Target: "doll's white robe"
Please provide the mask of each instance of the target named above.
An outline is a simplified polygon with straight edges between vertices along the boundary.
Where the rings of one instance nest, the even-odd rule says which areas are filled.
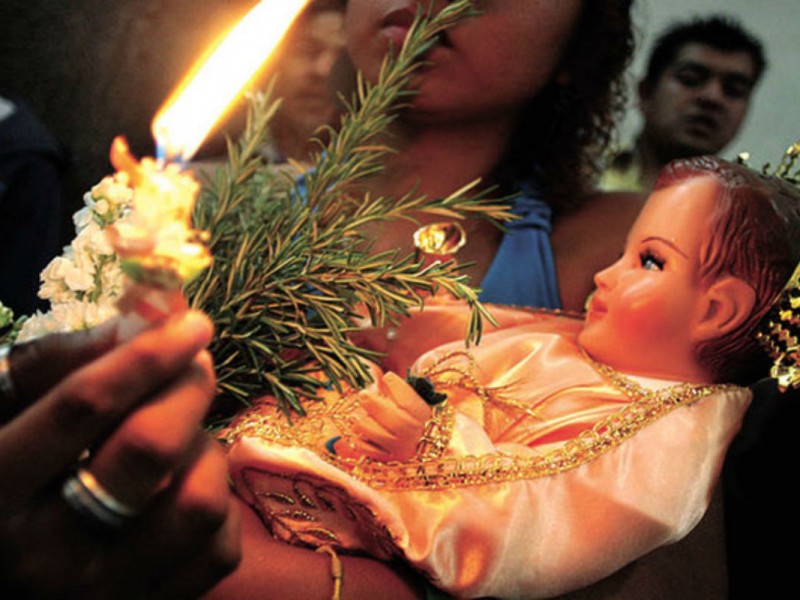
[[[331,415],[345,409],[346,403],[337,406],[336,395],[295,432],[265,424],[275,418],[273,408],[262,406],[239,420],[230,453],[231,472],[239,494],[253,506],[276,536],[297,543],[358,549],[381,558],[400,557],[428,576],[435,585],[461,597],[541,598],[580,588],[599,580],[655,548],[682,539],[698,523],[707,508],[729,444],[738,429],[750,399],[749,391],[731,386],[702,390],[700,400],[684,399],[674,408],[668,399],[683,390],[670,381],[638,380],[646,388],[662,391],[639,401],[622,392],[578,349],[575,339],[581,323],[562,317],[508,314],[504,325],[471,351],[473,367],[457,356],[441,361],[461,344],[448,345],[427,354],[416,363],[415,371],[453,363],[461,373],[471,368],[482,389],[504,390],[497,403],[470,389],[452,393],[449,402],[457,408],[446,453],[421,468],[417,465],[359,468],[341,467],[324,447],[324,440],[336,431]],[[573,462],[561,467],[566,446]],[[543,470],[539,455],[554,463]]]

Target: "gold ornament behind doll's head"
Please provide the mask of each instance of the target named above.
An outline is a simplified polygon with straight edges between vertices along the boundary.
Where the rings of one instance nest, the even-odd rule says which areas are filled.
[[[779,390],[784,391],[790,387],[795,388],[800,386],[800,266],[798,265],[784,289],[766,315],[756,336],[758,340],[766,350],[774,362],[770,374],[777,382]]]

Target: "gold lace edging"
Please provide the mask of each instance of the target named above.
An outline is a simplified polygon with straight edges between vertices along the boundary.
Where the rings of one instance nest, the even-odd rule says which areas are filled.
[[[480,456],[442,457],[431,460],[417,459],[405,462],[378,462],[367,459],[349,460],[322,452],[317,454],[324,460],[348,472],[355,478],[375,489],[395,491],[411,490],[435,490],[502,483],[548,476],[571,470],[589,462],[617,447],[641,430],[679,407],[690,405],[714,393],[740,389],[736,386],[679,384],[665,389],[645,394],[613,415],[597,423],[592,429],[585,431],[561,447],[538,456],[514,456],[497,453]],[[280,445],[293,445],[285,439],[271,439],[251,423],[249,427],[242,427],[236,435],[255,435]],[[446,420],[455,418],[449,410]]]
[[[599,422],[590,430],[585,431],[562,447],[538,456],[514,456],[499,454],[438,459],[434,461],[409,463],[380,463],[360,461],[351,468],[352,475],[376,489],[401,490],[437,490],[459,487],[493,484],[544,477],[564,472],[581,466],[617,447],[645,427],[679,407],[692,404],[718,391],[735,388],[735,386],[699,386],[681,384],[646,396],[622,409],[614,415]]]

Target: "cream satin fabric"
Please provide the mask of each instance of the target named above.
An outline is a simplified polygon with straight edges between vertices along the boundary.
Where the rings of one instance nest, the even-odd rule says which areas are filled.
[[[337,543],[384,558],[398,554],[429,576],[435,585],[461,597],[545,597],[583,587],[611,573],[653,549],[682,538],[697,524],[707,507],[728,446],[750,400],[749,392],[739,388],[715,393],[693,405],[677,408],[612,450],[570,471],[545,477],[432,491],[376,490],[323,460],[325,449],[277,446],[257,436],[245,437],[234,443],[230,453],[231,471],[239,493],[261,513],[275,534],[289,541],[311,543],[325,530],[336,532]],[[535,415],[482,402],[478,396],[466,392],[450,399],[459,412],[449,450],[450,457],[502,452],[519,457],[552,450],[628,405],[629,399],[609,384],[584,357],[574,341],[581,322],[525,312],[503,311],[501,329],[486,336],[481,346],[472,350],[481,384],[503,388],[507,395],[535,411]],[[284,494],[307,513],[303,518],[283,518],[270,499]],[[463,344],[455,343],[423,356],[415,368],[421,371]],[[440,308],[438,317],[446,321],[464,319],[461,309]],[[305,505],[300,490],[318,501],[313,509]],[[647,382],[658,388],[673,382]],[[452,323],[438,331],[455,330]],[[430,319],[423,330],[435,325]]]

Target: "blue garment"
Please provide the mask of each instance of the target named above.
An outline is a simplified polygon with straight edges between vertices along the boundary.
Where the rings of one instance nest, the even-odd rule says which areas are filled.
[[[552,230],[552,212],[548,204],[539,198],[536,188],[530,183],[521,185],[519,195],[512,200],[512,211],[521,218],[507,225],[508,232],[503,236],[494,259],[482,283],[482,291],[479,296],[481,301],[486,302],[520,306],[531,306],[555,309],[560,307],[555,263],[549,237]]]
[[[16,316],[29,315],[38,309],[47,310],[49,304],[36,296],[40,283],[39,275],[52,258],[61,252],[61,216],[63,208],[62,176],[68,165],[68,156],[65,150],[25,104],[14,99],[5,99],[4,104],[13,106],[13,110],[0,120],[0,301],[13,310]]]
[[[479,298],[482,302],[510,305],[557,309],[561,307],[554,258],[549,237],[552,230],[552,212],[550,206],[538,197],[540,193],[534,184],[529,181],[520,185],[520,192],[512,199],[512,212],[520,218],[507,225],[508,232],[503,236],[495,256],[482,282]],[[296,181],[296,189],[300,198],[307,198],[306,178],[301,174]]]

